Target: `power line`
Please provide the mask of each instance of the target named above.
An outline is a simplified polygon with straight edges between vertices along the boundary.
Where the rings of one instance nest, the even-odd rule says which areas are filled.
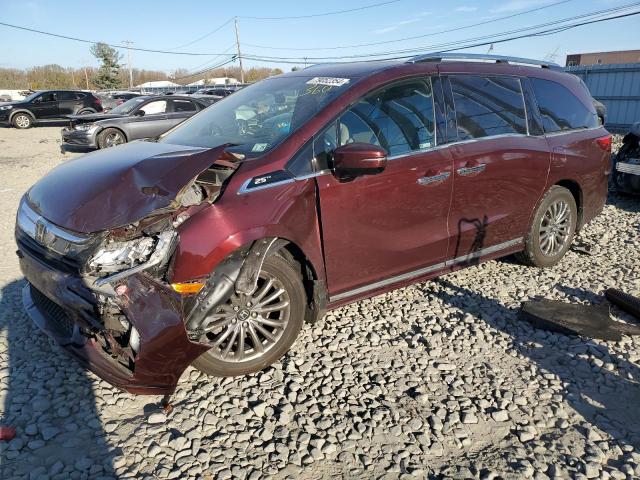
[[[414,47],[405,49],[364,54],[360,54],[337,56],[309,57],[302,57],[270,56],[254,54],[245,54],[245,57],[255,59],[279,61],[292,60],[298,63],[306,60],[319,61],[326,61],[347,60],[363,58],[382,57],[387,57],[390,55],[400,55],[406,53],[418,52],[430,49],[436,49],[456,45],[460,43],[472,42],[504,36],[561,24],[577,20],[577,19],[602,16],[640,6],[640,1],[626,5],[592,12],[543,23],[536,25],[512,30],[500,33],[487,35],[448,42],[434,45]]]
[[[218,55],[190,69],[192,71],[194,71],[203,67],[208,64],[212,63],[221,57],[232,49],[236,49],[236,44],[235,42],[232,44],[223,51],[223,54]]]
[[[231,59],[222,62],[216,65],[207,68],[200,71],[196,72],[180,77],[174,78],[173,81],[181,80],[195,77],[220,68],[226,65],[235,61],[235,55],[233,55]]]
[[[185,47],[189,46],[202,40],[217,32],[223,28],[225,26],[235,19],[235,17],[231,17],[226,21],[218,27],[202,36],[192,41],[187,43],[171,49],[172,50],[178,50]]]
[[[259,17],[261,16],[239,16],[238,18],[257,20],[277,20],[298,19],[311,18],[336,15],[355,12],[378,7],[399,2],[403,0],[391,0],[382,2],[349,9],[313,14],[293,16]]]
[[[574,1],[575,0],[562,0],[557,2],[517,13],[480,22],[461,26],[421,35],[412,36],[391,40],[376,42],[348,45],[325,47],[308,47],[304,48],[294,47],[281,47],[260,45],[245,43],[243,45],[259,48],[278,50],[300,51],[319,50],[333,50],[354,48],[372,46],[395,43],[438,35],[444,34],[489,24],[524,15],[556,6]]]
[[[0,25],[16,29],[64,39],[90,44],[103,43],[114,48],[127,48],[121,45],[78,38],[44,31],[7,23],[0,21]],[[202,56],[223,55],[220,53],[210,53],[182,52],[178,52],[163,50],[158,50],[152,49],[131,47],[131,50],[152,53],[158,53],[172,55]]]

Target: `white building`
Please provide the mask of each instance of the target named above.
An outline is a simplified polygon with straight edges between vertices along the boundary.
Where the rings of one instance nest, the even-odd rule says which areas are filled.
[[[192,87],[201,87],[208,86],[215,87],[231,85],[235,85],[240,83],[238,80],[232,77],[219,77],[217,78],[209,78],[188,84],[185,86]]]

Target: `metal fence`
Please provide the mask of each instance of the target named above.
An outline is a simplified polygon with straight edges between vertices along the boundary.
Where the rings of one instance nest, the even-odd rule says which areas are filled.
[[[640,121],[640,63],[626,63],[628,64],[604,65],[594,65],[566,67],[566,71],[581,77],[588,87],[593,97],[603,103],[606,107],[606,126],[609,131],[616,133],[626,133],[632,123]]]

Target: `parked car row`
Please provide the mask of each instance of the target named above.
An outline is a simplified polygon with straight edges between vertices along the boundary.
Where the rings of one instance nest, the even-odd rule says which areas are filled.
[[[487,55],[436,54],[415,57],[407,61],[320,65],[261,81],[212,105],[154,141],[140,141],[94,153],[59,166],[30,188],[20,203],[15,230],[21,269],[28,282],[22,295],[26,310],[42,330],[82,359],[98,376],[133,393],[170,394],[190,363],[208,374],[225,376],[242,375],[261,370],[279,359],[292,345],[305,322],[315,322],[326,310],[484,261],[513,254],[530,267],[551,267],[560,261],[569,249],[575,234],[604,209],[610,168],[611,136],[600,124],[590,93],[578,78],[547,62]],[[124,105],[156,105],[141,117],[176,111],[175,101],[197,100],[191,97],[167,96],[128,100]],[[135,125],[136,115],[123,117]]]

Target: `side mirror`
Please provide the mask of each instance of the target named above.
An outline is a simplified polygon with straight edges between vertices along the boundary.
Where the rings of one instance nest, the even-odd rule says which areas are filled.
[[[387,162],[387,152],[382,148],[372,144],[356,142],[338,147],[333,151],[333,171],[335,176],[342,180],[350,180],[362,175],[371,175],[380,173],[385,169]]]
[[[135,116],[141,117],[145,115],[145,111],[141,109],[139,110],[138,110],[134,113],[134,117]]]

